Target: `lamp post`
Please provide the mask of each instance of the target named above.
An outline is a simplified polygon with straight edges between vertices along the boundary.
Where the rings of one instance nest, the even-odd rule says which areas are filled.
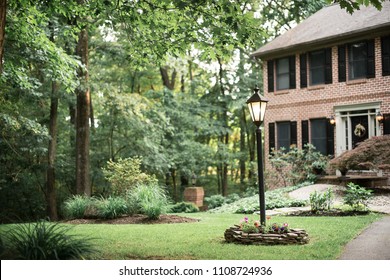
[[[254,89],[254,93],[246,102],[248,106],[253,123],[256,125],[257,150],[258,170],[258,183],[259,193],[260,215],[260,221],[261,225],[266,225],[265,208],[265,200],[264,177],[263,167],[262,144],[262,138],[261,131],[260,127],[263,122],[267,104],[268,100],[262,99],[259,93],[259,89],[257,84]]]

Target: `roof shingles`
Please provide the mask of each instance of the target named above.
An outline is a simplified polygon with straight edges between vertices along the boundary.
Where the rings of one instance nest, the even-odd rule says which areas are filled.
[[[287,52],[289,50],[293,51],[309,45],[323,44],[327,42],[337,41],[338,39],[352,37],[361,34],[380,29],[386,30],[390,33],[390,1],[384,1],[382,10],[378,10],[373,6],[363,7],[359,10],[355,11],[352,15],[340,8],[338,4],[334,4],[326,7],[317,12],[299,24],[260,48],[252,54],[252,56],[262,58],[271,56],[275,56],[281,53]]]

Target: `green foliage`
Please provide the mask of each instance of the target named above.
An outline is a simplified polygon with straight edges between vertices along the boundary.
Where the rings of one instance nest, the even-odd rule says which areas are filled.
[[[93,199],[84,195],[75,195],[67,199],[64,203],[64,214],[67,218],[76,219],[80,219],[85,217],[85,213],[88,208],[93,203]]]
[[[360,10],[360,8],[362,5],[366,6],[373,5],[376,9],[381,10],[382,8],[382,3],[386,0],[357,0],[353,1],[349,0],[334,0],[336,1],[331,0],[327,0],[328,3],[336,2],[339,3],[341,8],[346,9],[346,10],[348,13],[353,14],[356,10]]]
[[[5,248],[5,246],[3,240],[3,236],[0,236],[0,257],[1,259],[3,252],[4,254]]]
[[[199,208],[193,203],[189,202],[179,202],[169,207],[169,211],[167,212],[174,213],[190,213],[199,212]]]
[[[358,211],[367,211],[367,203],[369,199],[372,195],[372,190],[368,190],[365,188],[351,182],[347,184],[347,189],[344,198],[344,203],[350,206],[353,210]]]
[[[97,212],[99,217],[105,219],[114,219],[128,213],[128,209],[126,199],[122,197],[116,196],[115,197],[111,196],[109,197],[100,199],[97,204]]]
[[[272,169],[268,171],[272,173],[271,180],[266,181],[270,187],[278,187],[282,186],[285,187],[289,185],[295,185],[307,181],[314,182],[316,179],[314,168],[319,167],[325,171],[328,161],[328,157],[325,156],[318,152],[312,144],[306,144],[304,149],[299,149],[293,145],[287,153],[283,148],[279,150],[274,150],[269,159]]]
[[[134,188],[138,185],[147,184],[153,184],[157,182],[157,180],[155,177],[142,172],[141,167],[142,162],[141,158],[135,157],[133,158],[119,159],[115,162],[111,161],[111,160],[107,162],[107,167],[102,169],[106,179],[110,182],[111,186],[111,192],[116,195],[123,195],[128,191]]]
[[[68,233],[71,228],[57,223],[51,223],[44,221],[39,221],[39,222],[27,224],[19,224],[15,226],[5,234],[7,249],[11,252],[7,253],[17,259],[34,260],[58,260],[83,259],[92,253],[96,252],[91,242],[91,238],[77,237]]]
[[[298,207],[307,205],[307,201],[303,200],[298,200],[289,198],[287,193],[307,184],[301,184],[303,185],[292,186],[294,187],[283,188],[265,192],[266,209],[271,209],[289,207]],[[255,212],[260,210],[259,201],[259,197],[256,193],[255,195],[247,197],[242,198],[232,203],[228,204],[224,204],[220,207],[210,210],[210,212],[217,213],[232,213],[251,214]]]
[[[210,209],[216,208],[222,206],[225,202],[225,197],[224,197],[221,195],[213,195],[209,197],[205,197],[204,200],[207,204],[209,210]]]
[[[158,185],[154,183],[149,184],[141,184],[136,187],[128,192],[127,196],[129,201],[133,204],[131,208],[135,208],[139,210],[143,214],[147,215],[149,219],[153,220],[158,219],[160,215],[166,212],[168,208],[169,202],[168,198],[163,188]],[[136,204],[136,206],[133,205]]]
[[[326,210],[330,210],[332,203],[333,198],[334,196],[332,188],[328,188],[326,192],[322,193],[315,191],[314,192],[310,194],[310,203],[311,211],[314,212],[322,211]]]

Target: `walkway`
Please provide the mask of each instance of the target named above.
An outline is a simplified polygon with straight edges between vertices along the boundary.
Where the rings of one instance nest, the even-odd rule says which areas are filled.
[[[382,219],[373,223],[357,237],[346,245],[339,259],[342,260],[390,260],[390,216],[388,215]],[[309,199],[310,194],[314,191],[323,192],[331,185],[321,184],[317,184],[298,189],[288,194],[292,197],[298,199]],[[368,207],[374,211],[390,214],[390,194],[377,196]],[[307,210],[311,207],[299,207],[295,208],[284,208],[271,210],[267,210],[266,214],[270,216],[294,212],[295,211]],[[337,204],[342,201],[342,190],[337,186],[332,186],[335,193],[335,203]]]
[[[374,223],[368,228],[364,231],[356,238],[346,245],[343,252],[340,257],[341,260],[390,260],[390,216],[385,216],[384,218]]]

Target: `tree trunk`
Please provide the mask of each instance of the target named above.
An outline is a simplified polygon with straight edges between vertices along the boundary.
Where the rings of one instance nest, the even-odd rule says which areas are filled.
[[[245,110],[246,109],[242,108],[242,112],[240,120],[240,154],[241,152],[239,163],[240,161],[240,184],[243,185],[246,177],[246,161],[244,156],[246,147],[245,143],[246,141],[246,130],[245,121],[246,119]]]
[[[223,165],[223,170],[222,187],[222,194],[225,198],[227,196],[228,182],[228,164],[225,162]],[[224,139],[225,137],[225,143],[224,143],[226,146],[227,147],[229,143],[229,135],[230,134],[226,133]]]
[[[88,83],[89,77],[87,69],[88,67],[88,32],[86,27],[80,31],[76,49],[76,53],[81,59],[82,64],[84,65],[85,69],[80,67],[78,71],[78,75],[81,85],[76,90],[77,99],[76,112],[76,194],[82,194],[91,195],[91,191],[89,169],[89,144],[90,128],[89,124],[90,110],[90,92]]]
[[[58,96],[57,98],[58,84],[53,81],[52,84],[51,100],[50,111],[50,118],[49,129],[50,137],[48,149],[48,165],[47,169],[46,190],[47,214],[51,221],[55,221],[58,220],[57,205],[56,193],[55,184],[55,163],[57,140],[57,127],[58,105]]]
[[[5,35],[6,15],[7,0],[0,0],[0,75],[2,74],[3,68],[3,59],[4,47]]]
[[[163,83],[163,85],[169,89],[169,90],[173,90],[175,86],[175,81],[177,73],[175,68],[172,73],[171,78],[169,78],[168,71],[168,67],[160,67],[160,71]]]
[[[225,128],[228,129],[229,125],[228,124],[228,115],[227,102],[225,98],[225,90],[223,84],[223,66],[222,61],[218,56],[219,70],[219,78],[220,90],[223,97],[224,97],[223,102],[223,114],[222,118],[224,123]],[[222,159],[223,162],[222,167],[221,181],[222,185],[222,194],[223,196],[227,196],[228,183],[228,164],[226,163],[226,159]],[[223,143],[227,148],[229,141],[229,134],[227,131],[221,138],[221,143]]]
[[[173,196],[174,202],[177,202],[178,200],[177,196],[177,192],[176,175],[176,169],[172,168],[170,170],[171,172],[170,173],[172,178],[173,190]]]

